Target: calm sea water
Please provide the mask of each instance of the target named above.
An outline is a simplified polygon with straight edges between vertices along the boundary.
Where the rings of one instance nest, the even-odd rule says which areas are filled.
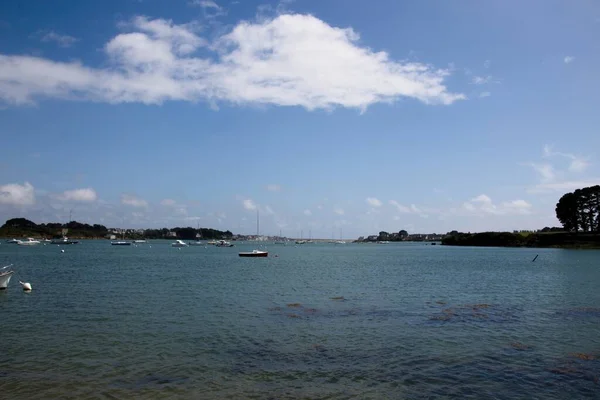
[[[13,263],[17,273],[6,292],[0,293],[0,398],[57,399],[75,398],[314,399],[466,399],[549,399],[600,398],[600,251],[541,249],[453,248],[420,244],[348,245],[312,244],[300,246],[269,245],[269,259],[238,258],[238,251],[254,249],[251,243],[230,248],[201,247],[171,248],[168,242],[156,242],[135,247],[115,247],[104,241],[86,241],[79,245],[26,247],[0,244],[0,263]],[[34,291],[22,293],[18,279],[31,282]]]

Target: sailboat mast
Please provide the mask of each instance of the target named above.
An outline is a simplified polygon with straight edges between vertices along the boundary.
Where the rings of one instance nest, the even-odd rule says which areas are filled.
[[[259,211],[257,208],[257,240],[259,236]]]

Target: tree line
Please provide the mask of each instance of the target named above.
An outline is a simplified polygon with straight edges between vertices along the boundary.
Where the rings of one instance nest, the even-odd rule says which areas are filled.
[[[556,206],[556,216],[566,230],[571,232],[600,233],[600,185],[595,185],[564,194],[559,200]]]
[[[0,237],[18,238],[19,237],[39,237],[56,238],[62,236],[63,229],[68,229],[68,236],[79,238],[104,238],[111,234],[110,230],[103,225],[97,224],[92,225],[75,221],[64,224],[58,223],[47,223],[37,224],[25,218],[14,218],[6,221],[4,225],[0,228]],[[126,230],[125,237],[129,239],[156,239],[173,238],[191,240],[195,239],[199,236],[203,239],[231,239],[233,235],[230,231],[221,231],[209,228],[195,229],[191,227],[178,227],[170,229],[165,228],[159,229],[147,229],[142,231],[134,230]],[[175,234],[174,238],[171,232]],[[115,235],[121,235],[116,232]]]

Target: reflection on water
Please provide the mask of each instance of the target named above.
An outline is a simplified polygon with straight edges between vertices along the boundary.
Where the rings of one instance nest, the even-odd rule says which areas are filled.
[[[171,248],[169,242],[119,248],[100,240],[69,247],[62,254],[56,246],[35,247],[1,246],[0,262],[14,263],[20,279],[33,283],[33,293],[25,294],[14,284],[0,296],[0,309],[3,317],[0,362],[0,389],[5,398],[198,398],[202,399],[397,398],[532,398],[556,399],[594,397],[600,392],[600,269],[596,268],[600,252],[532,249],[450,248],[409,244],[335,246],[331,245],[280,246],[270,250],[279,256],[265,259],[237,258],[237,251],[251,250],[251,244],[230,249],[210,247]]]

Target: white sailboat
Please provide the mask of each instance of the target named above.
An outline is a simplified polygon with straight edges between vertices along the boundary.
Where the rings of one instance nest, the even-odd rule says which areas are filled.
[[[256,249],[250,252],[239,252],[239,257],[268,257],[268,251],[264,251]],[[259,212],[257,208],[257,238],[261,237],[260,236],[259,231]]]

